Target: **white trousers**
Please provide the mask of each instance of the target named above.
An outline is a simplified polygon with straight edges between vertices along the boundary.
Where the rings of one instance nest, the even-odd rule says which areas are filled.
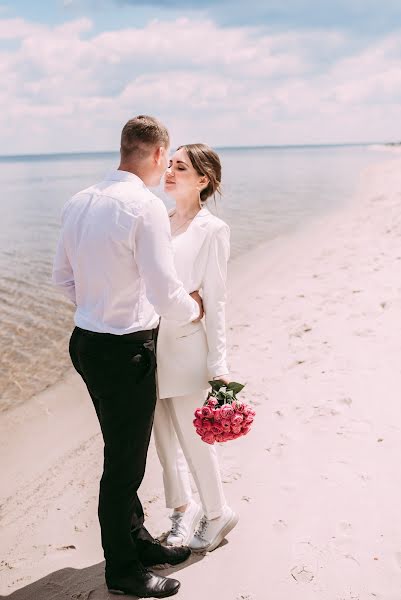
[[[153,432],[157,451],[163,470],[163,475],[166,503],[167,508],[175,508],[187,504],[192,496],[189,473],[189,469],[197,487],[205,516],[209,519],[217,518],[221,515],[226,502],[223,490],[216,449],[214,445],[210,445],[203,442],[196,432],[193,423],[195,409],[202,406],[205,400],[205,393],[201,391],[194,394],[162,399],[158,399],[156,406]]]

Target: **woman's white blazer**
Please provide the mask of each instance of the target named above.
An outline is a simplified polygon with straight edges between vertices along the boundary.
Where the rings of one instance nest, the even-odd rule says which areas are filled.
[[[172,238],[172,243],[177,274],[188,292],[199,290],[204,303],[205,315],[201,322],[185,324],[161,318],[157,346],[157,373],[159,398],[165,398],[189,394],[209,388],[208,381],[214,377],[228,373],[226,354],[226,337],[225,314],[227,267],[230,251],[230,230],[226,223],[214,215],[206,208],[202,208],[184,232]]]

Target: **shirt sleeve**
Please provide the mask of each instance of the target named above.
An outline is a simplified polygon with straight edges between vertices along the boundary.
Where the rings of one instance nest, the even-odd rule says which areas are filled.
[[[159,315],[165,318],[186,323],[194,320],[199,317],[199,305],[185,290],[176,273],[171,244],[171,235],[167,211],[161,200],[155,197],[149,204],[138,219],[135,230],[133,243],[136,263],[141,276],[145,283],[147,298]]]
[[[68,257],[65,246],[63,226],[63,221],[65,210],[64,208],[62,216],[62,226],[60,235],[53,264],[52,281],[55,286],[70,300],[76,305],[75,283],[73,270]]]
[[[212,235],[202,288],[202,295],[205,312],[205,323],[208,346],[207,366],[210,378],[227,374],[229,370],[227,365],[226,348],[226,328],[225,317],[226,295],[227,268],[230,251],[230,229],[226,223]]]

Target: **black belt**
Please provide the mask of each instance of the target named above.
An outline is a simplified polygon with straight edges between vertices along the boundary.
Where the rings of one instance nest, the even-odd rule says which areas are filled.
[[[155,339],[157,335],[158,327],[154,329],[148,330],[143,330],[121,335],[117,335],[108,333],[93,332],[88,330],[83,329],[77,326],[76,328],[79,332],[81,334],[91,337],[98,337],[102,339],[114,338],[114,339],[118,338],[124,340],[148,341],[149,340]]]

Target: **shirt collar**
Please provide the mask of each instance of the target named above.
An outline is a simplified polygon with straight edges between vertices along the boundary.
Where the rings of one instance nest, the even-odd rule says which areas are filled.
[[[143,187],[146,187],[143,181],[136,175],[130,172],[117,169],[110,171],[106,176],[106,181],[122,181],[120,182],[129,181],[135,183]]]

